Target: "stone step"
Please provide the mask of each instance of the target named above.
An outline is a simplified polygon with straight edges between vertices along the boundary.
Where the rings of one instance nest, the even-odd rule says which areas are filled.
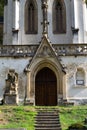
[[[54,111],[59,112],[59,109],[57,108],[36,108],[36,111],[39,112],[56,112]]]
[[[47,113],[48,114],[44,113],[40,114],[42,113],[39,114],[38,112],[37,116],[59,116],[57,112],[57,114],[49,113],[51,114]]]
[[[44,115],[48,116],[46,115],[55,116],[57,115],[58,117],[58,112],[40,112],[39,111],[38,116],[46,116]]]
[[[51,117],[53,116],[44,116],[38,117],[37,115],[36,119],[44,119],[42,120],[49,119],[47,120],[52,119],[59,119],[59,117],[55,116]]]
[[[40,114],[42,113],[39,114],[38,112],[37,116],[59,116],[58,112],[57,114],[52,114],[50,113],[51,114],[46,113],[48,114],[44,113]]]
[[[41,113],[59,113],[59,111],[55,110],[49,110],[51,111],[47,110],[40,110],[36,112]]]
[[[50,117],[49,119],[45,118],[46,119],[40,118],[42,119],[38,118],[35,120],[39,122],[40,121],[59,121],[59,119],[57,118],[51,119]]]
[[[49,124],[45,123],[46,124],[43,123],[41,124],[36,124],[35,127],[60,127],[60,124],[56,124],[50,123],[52,124],[47,123]]]
[[[59,116],[59,114],[58,110],[52,109],[54,108],[51,109],[47,108],[49,109],[44,108],[46,109],[41,108],[43,109],[38,109],[38,113],[36,117],[35,126],[35,130],[62,130],[61,127]]]
[[[39,128],[35,128],[35,130],[62,130],[61,127],[55,127],[51,128],[53,127],[49,128],[43,128],[37,127]]]
[[[53,124],[51,123],[56,124],[60,124],[60,121],[58,120],[41,120],[43,121],[40,120],[38,121],[36,121],[35,124],[43,124],[41,123],[46,124]]]
[[[49,129],[48,128],[50,129],[51,128],[61,128],[61,126],[35,126],[35,128],[42,128],[40,129],[45,128]]]

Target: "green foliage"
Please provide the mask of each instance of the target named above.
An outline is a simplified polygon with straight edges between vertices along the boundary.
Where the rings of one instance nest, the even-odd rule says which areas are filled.
[[[86,5],[87,4],[87,0],[85,0]]]
[[[3,16],[4,4],[4,0],[0,0],[0,16]]]
[[[64,107],[60,108],[60,118],[62,126],[62,130],[67,130],[69,126],[71,126],[73,124],[77,124],[78,122],[83,123],[83,122],[87,115],[87,106],[75,106],[71,107]]]
[[[35,117],[37,113],[35,108],[36,108],[38,107],[30,106],[0,106],[0,128],[26,128],[28,130],[34,130]],[[51,110],[51,108],[58,109],[59,110],[60,120],[62,126],[62,130],[66,130],[70,127],[69,126],[75,127],[73,126],[78,127],[80,128],[84,126],[83,125],[84,121],[87,116],[87,105],[85,106],[72,106],[60,107],[56,106],[55,108],[53,107],[46,107],[47,108],[45,109]],[[41,107],[41,108],[45,108],[45,107]],[[86,128],[87,130],[87,125]]]
[[[87,127],[82,123],[74,123],[76,124],[71,124],[73,125],[69,126],[69,129],[73,128],[74,129],[78,129],[82,130],[83,129],[87,129]]]

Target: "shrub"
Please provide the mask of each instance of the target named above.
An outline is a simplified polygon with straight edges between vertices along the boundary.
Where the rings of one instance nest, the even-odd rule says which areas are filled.
[[[74,123],[76,124],[71,124],[73,125],[69,126],[69,130],[75,129],[78,130],[83,130],[83,129],[87,130],[87,127],[82,123]]]

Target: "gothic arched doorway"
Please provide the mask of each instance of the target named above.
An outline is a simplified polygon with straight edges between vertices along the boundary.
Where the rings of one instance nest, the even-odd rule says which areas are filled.
[[[39,71],[36,76],[35,81],[35,104],[39,106],[56,106],[57,104],[57,80],[56,76],[52,70],[47,67],[45,67]]]

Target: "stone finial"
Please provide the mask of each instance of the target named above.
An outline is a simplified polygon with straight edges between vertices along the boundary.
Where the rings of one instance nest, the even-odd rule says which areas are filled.
[[[49,0],[42,0],[42,9],[47,8],[48,8],[48,6],[47,1]]]

